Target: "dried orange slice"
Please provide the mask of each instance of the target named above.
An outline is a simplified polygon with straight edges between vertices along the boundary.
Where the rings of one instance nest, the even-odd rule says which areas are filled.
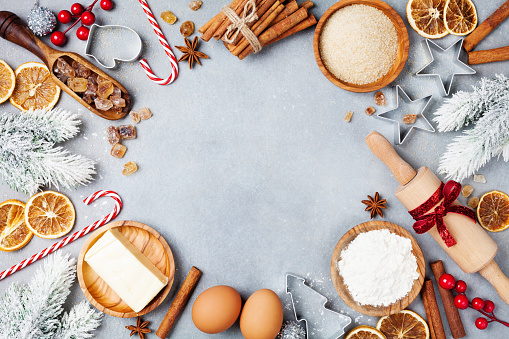
[[[362,325],[355,328],[348,333],[345,339],[386,339],[384,335],[381,332],[374,328],[369,326]]]
[[[4,60],[0,60],[0,103],[5,102],[12,94],[14,90],[16,78],[14,72]]]
[[[400,312],[380,318],[377,324],[377,329],[384,334],[387,339],[430,339],[430,334],[428,325],[424,319],[415,312],[407,310],[402,310]]]
[[[25,213],[25,223],[35,235],[42,238],[51,239],[60,237],[70,232],[74,224],[75,218],[75,210],[71,201],[64,195],[60,193],[51,191],[45,191],[32,196],[26,204]]]
[[[407,18],[411,26],[417,33],[426,38],[435,39],[443,37],[449,34],[445,26],[444,19],[444,11],[446,3],[446,0],[409,0],[406,7]]]
[[[448,32],[452,34],[457,35],[463,36],[468,34],[472,32],[476,27],[477,23],[477,14],[475,6],[471,0],[447,0],[445,7],[444,14],[444,18],[445,26]]]
[[[509,196],[503,192],[494,190],[483,195],[481,198],[477,207],[477,215],[480,225],[487,230],[491,232],[499,232],[504,230],[509,227]]]
[[[25,205],[23,202],[16,200],[8,200],[0,203],[0,250],[5,251],[15,251],[25,246],[30,241],[34,234],[28,228],[25,223],[24,218]]]
[[[44,64],[37,62],[28,62],[21,65],[15,70],[16,82],[14,90],[10,98],[12,104],[19,109],[25,112],[31,109],[49,109],[55,106],[60,96],[60,89],[52,80],[48,69]]]

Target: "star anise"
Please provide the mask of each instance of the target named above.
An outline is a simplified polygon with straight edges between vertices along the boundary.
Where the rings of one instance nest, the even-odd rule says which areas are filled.
[[[370,219],[374,218],[377,214],[381,217],[383,218],[383,214],[382,209],[388,209],[385,205],[387,201],[385,200],[387,199],[380,199],[379,193],[377,191],[374,196],[374,198],[369,195],[367,196],[369,200],[362,200],[362,203],[366,205],[365,211],[370,211]]]
[[[186,36],[185,41],[186,46],[174,46],[184,54],[179,58],[178,62],[185,61],[183,60],[188,60],[189,66],[191,70],[195,61],[201,66],[200,58],[208,59],[209,57],[205,54],[196,50],[198,42],[198,37],[194,38],[192,44]]]
[[[149,325],[149,321],[147,321],[143,322],[140,316],[139,318],[138,316],[136,326],[128,325],[130,326],[125,326],[125,328],[131,331],[130,336],[132,336],[137,333],[140,339],[145,339],[145,334],[148,333],[152,332],[147,326]]]

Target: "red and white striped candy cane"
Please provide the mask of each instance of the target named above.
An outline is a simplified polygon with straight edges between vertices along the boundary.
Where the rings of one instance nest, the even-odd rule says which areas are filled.
[[[172,73],[168,78],[164,79],[157,77],[151,69],[146,60],[147,59],[143,59],[139,62],[145,71],[146,75],[153,81],[160,85],[166,85],[171,83],[177,78],[178,74],[178,63],[175,56],[172,51],[151,10],[148,4],[145,0],[138,0],[143,9],[149,21],[153,28],[155,33],[158,37],[161,44],[170,61],[172,69]]]
[[[49,254],[82,237],[107,223],[116,217],[119,213],[122,207],[122,201],[119,195],[112,191],[107,191],[101,190],[91,195],[84,200],[84,204],[88,205],[100,197],[107,196],[113,198],[115,204],[114,209],[110,214],[79,231],[78,231],[45,249],[25,260],[0,273],[0,280],[1,280],[35,262],[43,258]]]

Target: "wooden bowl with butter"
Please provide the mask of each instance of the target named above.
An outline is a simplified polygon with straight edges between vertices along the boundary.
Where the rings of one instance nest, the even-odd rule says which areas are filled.
[[[384,221],[370,221],[357,225],[344,234],[337,244],[332,255],[330,271],[334,286],[338,294],[347,305],[356,311],[369,316],[384,316],[396,313],[406,308],[419,294],[423,285],[425,276],[425,262],[423,253],[416,240],[409,232],[399,225]],[[392,233],[411,240],[412,248],[412,253],[416,259],[419,277],[414,280],[411,290],[405,297],[387,306],[376,306],[360,304],[354,300],[338,271],[337,264],[342,252],[359,234],[375,230],[381,230],[386,229]]]
[[[77,273],[80,286],[86,298],[100,311],[112,316],[124,318],[129,318],[143,315],[153,310],[162,303],[169,293],[173,284],[175,273],[175,265],[172,252],[168,244],[162,236],[152,228],[139,222],[131,221],[117,221],[108,224],[100,228],[91,235],[83,246],[78,257],[77,269]],[[92,268],[85,260],[86,253],[107,231],[114,228],[121,232],[133,246],[140,250],[161,273],[168,278],[168,284],[139,312],[134,312]]]
[[[342,0],[331,6],[322,16],[317,25],[314,33],[313,46],[315,58],[319,68],[329,81],[341,88],[353,92],[370,92],[378,90],[388,85],[397,78],[405,65],[408,57],[409,49],[409,36],[404,22],[397,12],[391,6],[380,0]],[[387,73],[375,81],[365,84],[354,84],[340,79],[331,72],[326,66],[322,57],[320,43],[321,37],[324,27],[331,16],[339,10],[351,5],[364,5],[373,7],[379,10],[388,17],[394,25],[398,39],[398,46],[396,56],[394,61]],[[343,32],[337,32],[338,36]]]

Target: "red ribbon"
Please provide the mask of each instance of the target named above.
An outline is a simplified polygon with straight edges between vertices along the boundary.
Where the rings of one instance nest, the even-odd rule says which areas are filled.
[[[417,234],[422,234],[427,232],[436,225],[440,236],[448,247],[454,246],[456,242],[445,225],[443,218],[450,212],[463,215],[475,221],[475,213],[472,209],[459,205],[451,205],[458,197],[461,191],[461,184],[451,180],[445,184],[442,182],[440,186],[428,200],[418,207],[410,211],[409,212],[416,221],[413,226],[414,229]],[[435,208],[433,212],[428,213],[432,207],[439,203],[443,199],[442,203]]]

